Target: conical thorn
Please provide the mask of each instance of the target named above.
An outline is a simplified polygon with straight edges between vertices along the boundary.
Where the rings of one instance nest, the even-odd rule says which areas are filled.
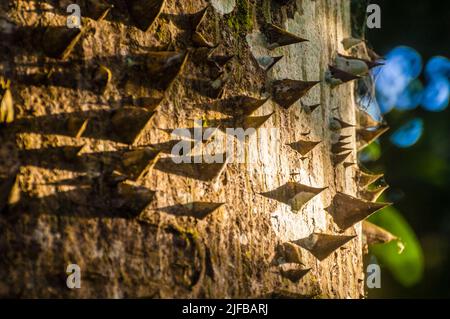
[[[172,206],[156,209],[176,216],[190,216],[202,220],[208,216],[212,214],[221,208],[225,203],[205,202],[196,201],[185,204],[180,204]]]
[[[342,40],[341,42],[345,50],[348,50],[353,47],[359,44],[364,42],[364,40],[356,38],[350,37]]]
[[[337,154],[342,153],[348,151],[353,151],[351,150],[353,149],[344,147],[350,145],[350,142],[347,143],[343,142],[338,142],[333,144],[331,149],[332,153]]]
[[[155,196],[155,192],[147,188],[141,186],[137,186],[126,181],[124,182],[120,182],[117,186],[116,192],[117,192],[114,202],[115,206],[120,209],[129,210],[132,215],[137,215],[145,209],[153,200]]]
[[[64,60],[69,56],[73,49],[80,39],[83,31],[79,28],[55,27],[48,27],[44,33],[42,41],[43,41],[43,49],[45,53],[48,57]]]
[[[341,120],[341,119],[334,117],[333,117],[330,122],[330,129],[334,131],[341,130],[346,128],[350,128],[355,127],[355,125],[347,123],[347,122]]]
[[[376,202],[378,199],[389,187],[388,185],[380,187],[372,190],[361,190],[359,193],[359,197],[361,197],[361,198],[371,202]]]
[[[370,245],[381,244],[385,244],[390,242],[394,240],[398,240],[398,238],[387,230],[372,223],[367,221],[363,221],[362,224],[362,233],[364,237],[366,243],[370,246]]]
[[[369,145],[383,134],[389,130],[389,126],[382,126],[380,127],[372,130],[362,129],[357,129],[356,132],[357,145],[358,151],[362,150],[365,147]]]
[[[294,150],[303,156],[305,156],[319,144],[322,142],[320,141],[307,141],[301,140],[296,142],[288,144],[287,145],[289,146]]]
[[[302,111],[303,110],[308,114],[310,114],[322,104],[305,105],[302,101],[301,103],[302,107]]]
[[[343,230],[345,230],[357,223],[360,222],[379,210],[391,205],[390,203],[375,203],[360,199],[354,197],[340,192],[338,192],[334,197],[332,202],[330,206],[325,209],[332,217],[335,223]]]
[[[74,138],[78,139],[82,136],[86,129],[89,121],[89,119],[85,118],[83,118],[69,117],[67,121],[67,128],[69,132]]]
[[[278,56],[274,57],[268,56],[264,56],[256,59],[260,67],[266,72],[273,68],[274,65],[284,57],[282,56]]]
[[[202,22],[205,18],[207,14],[209,7],[209,5],[197,13],[193,15],[191,19],[192,29],[196,32],[199,28]]]
[[[303,248],[310,251],[319,261],[326,259],[329,255],[351,240],[357,236],[350,236],[332,235],[320,233],[313,233],[308,237],[292,242],[298,245]]]
[[[353,162],[344,162],[343,165],[345,169],[350,168],[348,167],[356,166],[357,164]]]
[[[200,32],[197,31],[196,30],[192,36],[192,40],[194,44],[198,47],[214,48],[215,46],[215,45],[207,41]]]
[[[273,49],[279,47],[293,44],[307,41],[309,40],[304,39],[293,34],[274,25],[270,23],[266,25],[266,32],[268,44],[269,44],[268,49]]]
[[[357,109],[357,113],[358,123],[360,127],[365,128],[379,127],[381,124],[381,123],[373,119],[371,115],[370,115],[365,111],[358,108]]]
[[[97,21],[99,21],[103,20],[114,6],[105,2],[102,0],[87,0],[86,7],[87,8],[89,17]]]
[[[279,266],[280,272],[281,275],[289,280],[294,283],[298,283],[302,277],[303,278],[311,269],[311,268],[304,269],[298,266],[300,265],[297,264],[283,264]]]
[[[17,204],[20,200],[20,190],[18,174],[18,170],[13,174],[12,174],[6,178],[0,180],[0,212],[2,212],[6,207],[11,206]]]
[[[374,183],[380,179],[383,178],[384,174],[375,174],[367,173],[363,171],[359,171],[355,177],[355,179],[358,185],[361,189],[366,188],[370,185]]]
[[[150,172],[158,160],[161,152],[147,148],[140,149],[129,151],[124,153],[122,159],[123,172],[133,180],[137,180],[141,178],[146,174]]]
[[[164,90],[168,89],[171,84],[182,71],[186,63],[189,56],[189,53],[186,51],[176,52],[178,51],[158,51],[156,52],[150,52],[146,54],[146,67],[148,74],[149,78],[151,78],[157,83],[158,87]]]
[[[129,9],[130,14],[136,24],[138,28],[145,32],[148,31],[159,16],[165,4],[165,0],[132,0],[128,1]]]
[[[254,98],[249,96],[238,96],[240,97],[236,97],[233,101],[233,104],[236,104],[236,107],[238,111],[244,115],[248,116],[252,115],[255,111],[264,105],[269,99],[269,97],[261,99]]]
[[[274,190],[259,194],[265,197],[276,200],[285,204],[289,205],[293,211],[298,211],[311,200],[329,187],[317,188],[305,185],[295,182],[288,182]]]
[[[119,136],[122,142],[129,144],[133,144],[150,121],[154,117],[157,112],[150,112],[142,108],[134,107],[124,107],[116,111],[113,115],[111,121],[114,132]]]
[[[334,166],[336,166],[342,163],[349,157],[352,152],[350,151],[342,154],[333,154],[333,162]]]
[[[269,118],[276,112],[272,112],[272,113],[262,116],[255,116],[247,117],[244,119],[243,128],[245,130],[250,129],[248,128],[259,129],[267,120],[268,122]]]
[[[275,102],[284,108],[287,109],[302,97],[312,88],[321,81],[302,81],[287,79],[282,80],[278,80],[274,81],[272,85],[273,99]]]
[[[325,75],[326,82],[328,82],[332,88],[333,88],[344,83],[354,80],[360,79],[360,77],[344,71],[337,68],[333,66],[329,65],[329,71],[328,69]]]

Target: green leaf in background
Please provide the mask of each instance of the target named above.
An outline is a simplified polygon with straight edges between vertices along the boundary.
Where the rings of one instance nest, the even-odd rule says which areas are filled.
[[[399,244],[396,240],[386,244],[373,245],[370,249],[370,252],[375,255],[379,262],[390,270],[395,279],[403,285],[407,287],[412,286],[420,281],[423,275],[424,267],[424,260],[422,248],[414,232],[408,223],[396,209],[392,207],[388,207],[370,217],[369,221],[389,231],[398,237],[404,246],[404,250],[400,253]]]
[[[380,144],[376,141],[366,147],[359,153],[359,157],[360,161],[364,162],[375,161],[379,159],[381,155],[381,148]]]

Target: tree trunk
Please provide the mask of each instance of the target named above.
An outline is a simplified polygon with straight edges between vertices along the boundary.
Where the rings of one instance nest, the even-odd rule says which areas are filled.
[[[214,298],[287,297],[359,298],[363,293],[362,245],[360,223],[342,233],[326,210],[337,192],[356,195],[355,168],[348,166],[356,160],[354,127],[345,128],[339,133],[350,136],[352,152],[344,163],[335,164],[331,146],[336,140],[336,131],[330,130],[330,119],[336,117],[348,123],[356,123],[352,83],[332,89],[323,79],[334,53],[343,51],[341,40],[350,36],[350,1],[316,0],[271,1],[267,0],[213,0],[197,31],[210,44],[219,46],[212,52],[193,31],[200,12],[209,2],[201,0],[167,0],[159,16],[146,32],[140,30],[147,21],[127,7],[127,1],[107,1],[115,6],[102,20],[85,5],[90,1],[17,1],[0,4],[0,74],[10,81],[16,116],[15,121],[1,128],[2,212],[0,218],[0,296],[19,297],[115,297]],[[256,127],[256,133],[246,139],[241,163],[235,155],[222,165],[205,163],[175,164],[170,158],[172,148],[180,137],[171,133],[175,128],[194,128],[194,120],[202,120],[198,128],[219,127],[210,139],[197,143],[191,154],[198,155],[209,150],[221,153],[224,139],[236,149],[242,144],[225,130],[230,127]],[[72,2],[81,4],[82,32],[80,39],[65,59],[47,57],[59,47],[48,27],[66,26],[66,6]],[[282,79],[322,81],[287,109],[274,100],[274,82]],[[356,236],[325,257],[298,241],[314,233]],[[158,74],[145,57],[153,51],[185,51],[189,52],[185,65],[171,66]],[[267,21],[309,41],[267,50]],[[66,284],[68,264],[78,264],[81,270],[81,289],[69,289]],[[270,99],[250,115],[240,95],[264,99],[270,95]],[[309,152],[297,151],[287,144],[301,141],[321,142]],[[284,56],[267,73],[261,65],[261,56]],[[292,182],[316,188],[317,196],[295,190]],[[228,63],[221,55],[234,56]],[[227,4],[235,9],[229,14]],[[321,103],[317,109],[307,107]],[[268,119],[257,117],[272,114]]]

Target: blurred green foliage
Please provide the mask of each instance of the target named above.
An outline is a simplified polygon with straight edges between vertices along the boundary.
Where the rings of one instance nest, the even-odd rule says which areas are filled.
[[[392,241],[387,244],[383,244],[373,245],[370,249],[370,253],[374,255],[379,261],[381,266],[387,267],[391,272],[395,279],[399,281],[403,286],[409,287],[417,283],[422,279],[424,268],[424,258],[421,246],[412,228],[398,210],[392,207],[388,207],[370,217],[369,221],[389,231],[400,239],[397,241]]]

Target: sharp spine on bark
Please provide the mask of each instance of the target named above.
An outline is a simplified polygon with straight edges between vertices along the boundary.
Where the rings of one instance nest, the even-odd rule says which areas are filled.
[[[149,73],[149,77],[155,79],[158,83],[161,89],[167,89],[170,85],[175,79],[182,71],[185,65],[189,55],[187,51],[182,52],[172,51],[159,51],[157,52],[153,52],[147,53],[146,67]]]
[[[111,80],[112,76],[112,71],[111,73],[110,69],[105,66],[100,64],[96,70],[93,79],[94,83],[99,94],[103,94]]]
[[[15,114],[14,109],[14,104],[12,95],[10,89],[10,81],[6,80],[2,77],[0,77],[0,124],[7,124],[13,122]]]
[[[132,107],[124,107],[117,110],[113,115],[111,120],[113,128],[115,132],[125,143],[129,144],[133,144],[137,139],[148,123],[154,116],[157,112],[150,112],[142,108]]]
[[[288,182],[274,190],[259,194],[268,198],[273,199],[291,206],[292,211],[298,211],[313,198],[321,193],[329,187],[320,188],[316,188],[295,182]]]
[[[332,88],[342,84],[353,80],[360,79],[360,77],[344,71],[337,68],[333,66],[329,65],[329,70],[327,70],[325,77],[327,83],[329,83]]]
[[[350,144],[350,142],[347,143],[343,142],[338,142],[333,144],[331,149],[332,153],[337,154],[342,153],[348,151],[352,151],[352,149],[350,148],[346,148],[344,147]]]
[[[398,240],[398,238],[394,235],[388,231],[383,228],[376,225],[367,221],[363,221],[362,224],[362,233],[364,237],[365,241],[368,245],[381,244],[389,243],[390,242],[394,240]]]
[[[186,204],[173,206],[169,211],[173,210],[173,212],[179,216],[191,216],[201,220],[205,219],[208,216],[215,212],[222,207],[226,203],[204,202],[197,201],[191,202]]]
[[[372,130],[361,129],[357,129],[356,132],[357,147],[358,151],[362,150],[365,147],[369,145],[383,134],[389,130],[389,126],[380,126],[379,128]]]
[[[368,128],[378,127],[382,124],[381,123],[373,119],[368,113],[363,110],[362,110],[357,107],[357,115],[359,127]]]
[[[303,156],[305,156],[313,149],[319,144],[322,142],[320,141],[316,141],[318,142],[312,141],[307,141],[301,140],[296,142],[288,144],[287,145],[289,146],[294,150]]]
[[[276,253],[276,264],[289,263],[295,263],[304,266],[303,259],[303,251],[296,245],[292,243],[288,242],[285,242],[279,245],[278,245]]]
[[[319,81],[302,81],[287,79],[273,81],[272,87],[273,85],[273,100],[278,104],[287,110],[291,106],[308,92],[311,88],[321,82]]]
[[[270,23],[266,25],[266,29],[267,39],[269,44],[268,49],[273,49],[279,47],[297,43],[308,41],[308,40],[299,37],[293,34],[274,25]]]
[[[165,0],[130,0],[129,3],[129,10],[131,16],[135,22],[138,28],[145,32],[149,30],[160,14],[165,4]]]
[[[342,154],[333,154],[333,162],[334,166],[336,166],[344,162],[349,156],[352,152],[350,151]]]
[[[42,45],[45,54],[49,57],[63,60],[67,58],[70,54],[75,46],[78,42],[82,34],[82,30],[78,28],[69,28],[65,27],[49,27],[45,30],[42,41],[43,41]]]
[[[335,223],[343,230],[345,230],[357,223],[360,222],[379,210],[391,205],[390,203],[375,203],[360,199],[354,197],[340,192],[338,192],[333,199],[332,203],[329,207],[325,209],[332,217]]]
[[[223,154],[215,154],[221,159],[223,159],[223,163],[214,162],[210,163],[206,162],[205,161],[203,156],[191,156],[190,162],[178,162],[177,164],[173,158],[166,158],[165,161],[161,160],[156,164],[155,168],[168,173],[172,174],[176,174],[190,178],[208,182],[212,182],[218,179],[225,170],[229,160],[229,156],[225,153]]]
[[[155,196],[155,192],[141,186],[136,186],[126,181],[120,182],[117,186],[117,193],[118,197],[114,199],[118,207],[117,208],[130,210],[133,215],[141,212],[148,206]]]
[[[123,154],[122,162],[124,169],[124,173],[132,179],[137,180],[141,178],[146,174],[150,172],[158,160],[161,152],[147,148],[140,149],[129,151]]]
[[[238,106],[238,110],[242,110],[242,114],[248,116],[252,115],[255,111],[264,105],[269,99],[269,97],[261,99],[254,98],[249,96],[239,96],[237,102]]]
[[[193,30],[196,31],[198,30],[202,22],[205,18],[207,14],[209,7],[209,5],[194,15],[191,20]]]
[[[272,112],[272,113],[262,116],[254,116],[246,117],[244,120],[243,125],[243,129],[245,130],[249,128],[259,129],[275,112]]]
[[[304,269],[298,266],[300,265],[297,264],[283,264],[279,266],[280,272],[281,275],[289,280],[294,283],[298,283],[300,279],[304,277],[311,269],[311,268]]]
[[[89,14],[89,16],[93,18],[94,20],[99,21],[103,20],[114,6],[103,1],[99,0],[88,0],[86,8],[87,7]]]
[[[224,203],[203,202],[194,202],[193,201],[191,211],[195,212],[196,218],[200,219],[204,219],[205,218],[209,215],[213,213],[226,204]]]
[[[284,57],[282,56],[278,56],[274,57],[268,56],[265,56],[258,58],[257,61],[260,67],[266,72],[267,72],[279,61]]]
[[[385,65],[381,62],[374,62],[369,60],[356,57],[348,56],[340,54],[338,54],[338,57],[348,60],[354,60],[362,62],[366,65],[369,70],[376,67]]]
[[[127,176],[116,170],[113,171],[105,176],[105,182],[110,185],[113,186],[117,186],[118,184],[127,180]]]
[[[82,152],[86,145],[87,144],[84,144],[80,146],[66,146],[62,147],[62,149],[64,156],[67,160],[73,160],[77,158]]]
[[[332,151],[333,153],[338,154],[342,154],[342,153],[350,151],[350,152],[354,150],[352,148],[340,147],[334,147]]]
[[[311,114],[314,110],[318,108],[321,104],[317,104],[309,105],[304,104],[301,100],[300,102],[302,107],[302,111],[303,109],[307,114]]]
[[[351,162],[344,162],[343,165],[345,169],[346,167],[346,169],[353,166],[355,166],[358,164]]]
[[[338,142],[343,142],[347,139],[353,137],[350,135],[341,135],[338,140]]]
[[[373,202],[376,202],[378,199],[389,187],[388,185],[380,187],[372,190],[362,190],[359,192],[359,196],[363,199]]]
[[[361,189],[366,188],[370,185],[374,183],[384,176],[384,174],[372,174],[361,171],[359,171],[359,172],[355,178],[356,180],[358,185]]]
[[[17,169],[14,173],[4,179],[0,180],[0,213],[7,207],[18,203],[20,199],[20,191],[18,175],[20,171]]]
[[[369,71],[369,67],[368,66],[365,62],[358,59],[355,59],[351,57],[346,57],[339,54],[338,54],[335,59],[335,63],[334,67],[339,70],[355,76],[365,76],[367,75]]]
[[[214,48],[217,47],[213,44],[207,41],[200,32],[197,31],[196,30],[192,36],[192,40],[194,44],[198,47]]]
[[[208,55],[207,59],[211,62],[220,70],[227,64],[236,56],[234,55],[214,55],[215,50],[217,47],[211,50],[211,51]]]
[[[292,242],[309,251],[320,261],[324,260],[326,258],[333,252],[338,249],[357,236],[349,236],[333,235],[318,233],[312,233],[309,237],[298,240]]]
[[[82,118],[70,117],[67,121],[67,128],[69,132],[74,138],[78,139],[82,136],[86,129],[89,121],[89,119]]]
[[[335,131],[347,128],[349,128],[356,127],[352,124],[350,124],[339,119],[335,117],[333,117],[330,122],[330,126],[329,126],[331,130]]]
[[[363,42],[364,42],[364,40],[356,38],[350,37],[351,38],[346,38],[341,41],[342,44],[345,50],[348,50],[353,47]]]

